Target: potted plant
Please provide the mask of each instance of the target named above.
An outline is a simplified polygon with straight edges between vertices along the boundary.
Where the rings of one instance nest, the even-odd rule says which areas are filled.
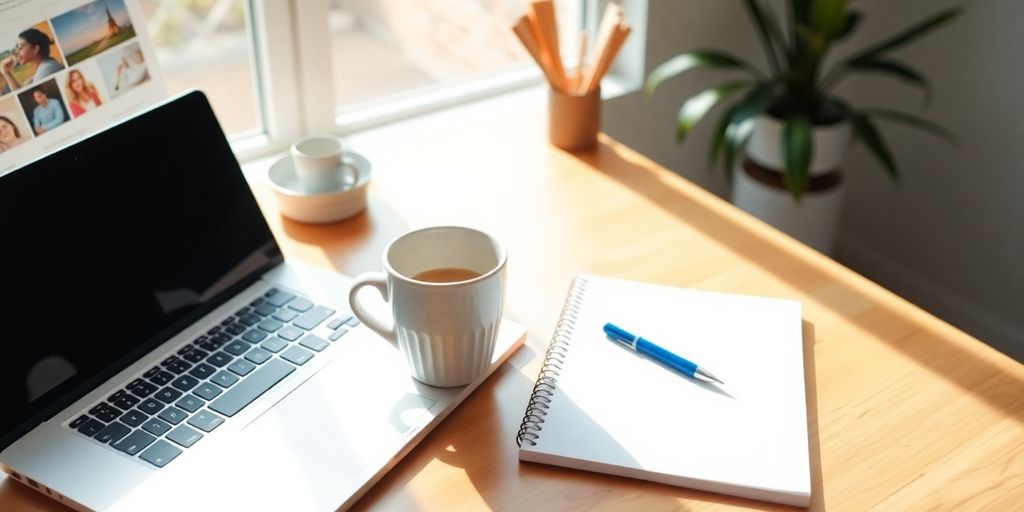
[[[861,22],[862,13],[848,7],[848,0],[786,0],[789,31],[785,32],[775,13],[759,0],[743,0],[767,56],[767,72],[734,55],[718,50],[698,50],[675,56],[655,68],[648,78],[645,89],[649,96],[664,80],[701,67],[741,71],[747,76],[725,82],[695,94],[684,101],[677,116],[676,140],[679,144],[714,106],[738,95],[740,99],[724,110],[716,126],[708,162],[713,169],[720,157],[733,186],[733,203],[825,253],[831,252],[844,188],[840,165],[852,139],[863,142],[892,178],[898,178],[898,167],[874,121],[883,120],[906,124],[952,141],[952,135],[937,124],[913,115],[886,109],[856,109],[834,93],[834,87],[849,75],[866,72],[889,76],[923,89],[928,100],[929,85],[923,74],[888,54],[954,19],[960,12],[960,8],[947,9],[867,48],[845,57],[826,70],[823,62],[830,48],[850,36]]]

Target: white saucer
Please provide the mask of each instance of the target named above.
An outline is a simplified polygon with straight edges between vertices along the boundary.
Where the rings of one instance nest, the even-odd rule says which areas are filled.
[[[275,162],[267,172],[271,187],[277,197],[281,213],[294,220],[310,223],[327,223],[339,221],[350,217],[362,211],[366,205],[366,192],[371,173],[371,163],[363,156],[353,151],[346,150],[345,155],[354,162],[357,173],[356,183],[350,188],[332,190],[318,193],[308,193],[300,184],[295,174],[291,156],[283,157]]]

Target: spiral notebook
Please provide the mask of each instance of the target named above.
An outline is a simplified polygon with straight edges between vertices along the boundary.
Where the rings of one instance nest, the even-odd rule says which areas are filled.
[[[582,274],[573,282],[517,436],[520,460],[550,464],[791,505],[808,506],[811,486],[803,357],[801,306],[797,301],[700,291]],[[672,371],[622,345],[606,338],[601,327],[608,321],[622,327],[708,369],[725,383],[721,386],[702,383]]]

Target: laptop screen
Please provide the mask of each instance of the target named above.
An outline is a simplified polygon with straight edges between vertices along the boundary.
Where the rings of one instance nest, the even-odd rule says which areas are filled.
[[[204,96],[195,91],[0,177],[0,449],[208,312],[283,259],[280,252],[217,121]]]

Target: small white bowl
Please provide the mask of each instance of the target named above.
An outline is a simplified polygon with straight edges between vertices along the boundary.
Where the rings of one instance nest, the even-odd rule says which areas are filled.
[[[358,172],[356,182],[351,188],[333,190],[320,193],[310,193],[303,190],[295,174],[291,156],[281,158],[270,167],[268,174],[270,184],[277,198],[280,211],[284,216],[300,222],[319,224],[335,222],[354,216],[366,207],[366,195],[371,173],[371,165],[368,159],[353,151],[346,150],[345,154],[352,159]]]

